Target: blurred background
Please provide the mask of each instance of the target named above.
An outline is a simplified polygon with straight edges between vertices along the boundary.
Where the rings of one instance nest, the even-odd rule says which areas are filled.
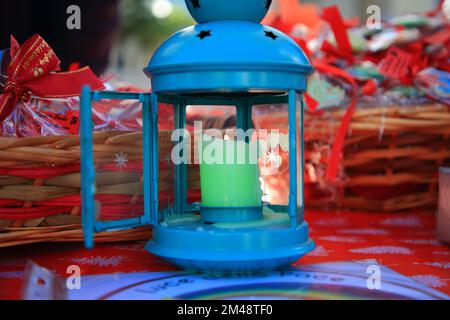
[[[184,0],[44,0],[38,1],[26,0],[0,1],[0,49],[9,47],[10,35],[13,34],[21,43],[33,34],[38,33],[47,40],[61,60],[63,69],[67,68],[72,62],[90,66],[98,74],[118,74],[122,80],[143,88],[148,87],[148,81],[142,70],[146,65],[154,50],[172,33],[194,23],[185,7]],[[366,9],[370,5],[380,6],[383,20],[406,13],[431,11],[439,0],[313,0],[307,1],[301,0],[302,5],[314,5],[321,6],[338,5],[345,18],[357,17],[363,22],[367,17]],[[67,30],[66,23],[68,16],[67,7],[74,4],[81,8],[81,30]],[[275,16],[281,10],[287,10],[296,0],[274,0],[268,19]]]

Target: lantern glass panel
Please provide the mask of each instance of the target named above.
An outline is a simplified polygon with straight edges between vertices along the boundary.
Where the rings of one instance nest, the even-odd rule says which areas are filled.
[[[94,194],[96,220],[105,226],[114,221],[139,217],[144,214],[143,195],[143,167],[142,163],[143,157],[143,140],[142,135],[129,135],[142,129],[142,104],[135,100],[118,100],[102,99],[92,103],[93,137],[93,156],[95,172],[95,196]],[[102,111],[106,108],[114,110],[107,115]],[[96,125],[97,121],[103,125]]]
[[[259,141],[262,149],[259,160],[259,165],[261,177],[260,179],[263,192],[262,202],[272,205],[287,207],[289,203],[289,145],[288,132],[289,128],[288,119],[288,107],[287,103],[273,103],[271,104],[261,104],[253,106],[253,121],[255,129],[255,134]]]
[[[158,151],[159,167],[158,173],[159,177],[158,182],[158,204],[159,210],[164,210],[172,208],[174,204],[175,195],[174,192],[174,164],[171,158],[171,153],[175,144],[172,140],[172,135],[175,128],[174,113],[174,105],[171,103],[158,103]]]
[[[304,113],[303,115],[304,110],[303,95],[297,92],[296,98],[297,138],[297,149],[296,147],[297,155],[297,200],[298,222],[303,222],[304,218]]]

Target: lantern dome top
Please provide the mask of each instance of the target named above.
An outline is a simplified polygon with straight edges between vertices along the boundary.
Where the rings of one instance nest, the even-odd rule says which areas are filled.
[[[197,25],[186,28],[176,33],[160,46],[153,56],[148,66],[144,71],[152,80],[152,92],[164,92],[168,93],[216,91],[291,90],[306,91],[306,79],[313,69],[303,51],[293,40],[283,33],[273,28],[252,22],[244,21],[225,21],[221,20]]]
[[[185,0],[188,10],[196,22],[203,23],[220,20],[241,20],[254,22],[258,23],[261,22],[266,15],[271,5],[272,0]]]

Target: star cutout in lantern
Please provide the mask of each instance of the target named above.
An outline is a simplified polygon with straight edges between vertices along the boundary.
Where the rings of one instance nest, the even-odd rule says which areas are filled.
[[[200,8],[200,6],[199,1],[201,0],[190,0],[190,1],[192,4],[194,9],[199,8]],[[270,1],[272,0],[268,0]]]
[[[265,32],[265,36],[270,38],[274,40],[275,40],[279,37],[276,35],[271,31],[263,31]]]
[[[268,10],[269,10],[270,6],[271,6],[272,0],[267,0],[266,3],[265,9]]]
[[[196,36],[198,37],[202,40],[207,37],[211,37],[211,30],[203,30]]]

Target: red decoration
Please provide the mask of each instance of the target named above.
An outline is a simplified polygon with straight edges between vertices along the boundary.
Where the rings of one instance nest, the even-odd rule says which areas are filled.
[[[373,79],[369,79],[371,80],[366,81],[362,87],[361,88],[361,93],[365,96],[369,96],[373,95],[376,91],[378,87],[378,82]]]
[[[353,61],[353,52],[350,41],[348,37],[346,24],[340,13],[340,12],[337,6],[332,6],[323,8],[322,18],[327,21],[332,29],[337,45],[337,49],[333,50],[334,47],[325,40],[322,50],[326,52],[332,51],[332,53],[336,54],[340,57],[344,58],[349,61]]]
[[[416,212],[405,215],[383,213],[345,212],[327,212],[307,210],[305,215],[311,227],[311,235],[317,243],[318,250],[295,263],[300,265],[341,261],[349,261],[375,259],[384,265],[404,275],[419,281],[443,293],[450,294],[449,268],[450,258],[448,246],[439,243],[435,236],[435,228],[434,215]],[[148,253],[144,248],[146,242],[130,243],[96,244],[94,249],[88,250],[78,243],[57,245],[50,243],[37,246],[23,246],[3,248],[0,258],[0,291],[0,299],[20,299],[24,281],[23,272],[27,261],[31,260],[63,277],[67,277],[67,267],[78,260],[83,275],[113,274],[131,272],[160,272],[176,270],[173,266]]]
[[[387,77],[399,80],[404,79],[408,75],[411,64],[413,58],[411,54],[397,47],[391,47],[388,51],[385,58],[380,65],[380,73]]]
[[[348,83],[352,89],[352,94],[350,104],[345,114],[332,146],[330,157],[326,173],[326,179],[330,181],[335,181],[338,175],[339,165],[343,155],[343,148],[346,136],[356,107],[358,94],[358,87],[354,78],[346,72],[341,69],[331,65],[315,62],[314,67],[320,72],[338,77]]]
[[[80,122],[79,121],[79,111],[69,110],[64,114],[58,114],[50,112],[44,111],[40,115],[45,116],[47,121],[51,124],[57,127],[61,127],[66,130],[67,133],[71,135],[77,135],[79,131]]]
[[[9,114],[13,111],[17,103],[22,100],[27,101],[31,94],[44,98],[65,98],[79,95],[83,85],[90,85],[92,89],[97,90],[104,89],[103,84],[88,67],[83,68],[75,71],[55,73],[60,70],[60,61],[54,52],[41,36],[35,34],[21,46],[17,42],[12,36],[10,49],[11,61],[6,71],[7,81],[0,95],[0,123],[4,121]]]
[[[305,91],[304,98],[306,105],[310,111],[315,112],[319,104],[318,101],[317,101],[306,92]]]

